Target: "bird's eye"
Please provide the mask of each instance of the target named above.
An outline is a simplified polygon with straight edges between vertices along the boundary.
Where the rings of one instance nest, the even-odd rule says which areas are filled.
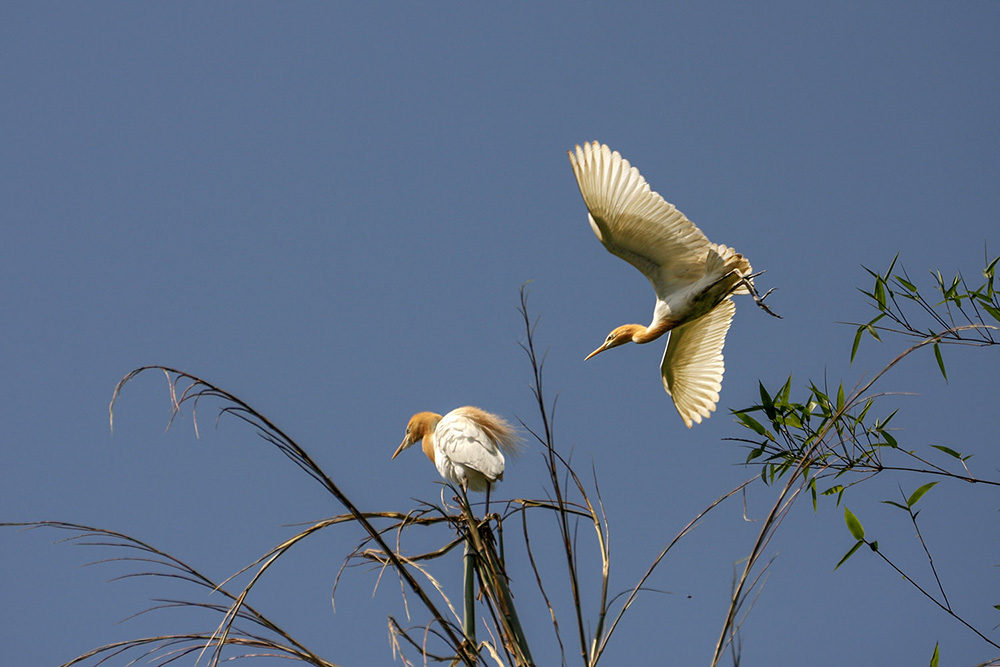
[[[611,333],[613,334],[609,334],[606,339],[606,343],[608,343],[614,340],[615,338],[615,334]]]
[[[409,434],[411,430],[409,426],[408,426],[405,431],[406,436],[407,435]]]

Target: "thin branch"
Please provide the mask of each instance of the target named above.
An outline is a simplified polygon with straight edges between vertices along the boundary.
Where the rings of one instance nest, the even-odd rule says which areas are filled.
[[[382,550],[386,553],[394,568],[441,626],[451,645],[457,650],[461,645],[461,639],[445,620],[436,606],[397,556],[387,545],[381,535],[355,505],[325,473],[303,448],[264,416],[236,396],[195,376],[169,367],[154,365],[137,368],[129,373],[116,386],[108,409],[113,429],[114,407],[122,389],[127,383],[146,370],[159,370],[175,378],[170,384],[175,415],[183,403],[190,400],[196,404],[201,398],[214,397],[230,404],[220,411],[220,415],[232,414],[251,426],[260,437],[274,445],[292,461],[318,482],[342,504]],[[191,382],[180,398],[176,398],[175,384],[181,377]],[[472,667],[474,663],[463,655],[463,662]],[[238,597],[233,605],[242,605],[242,598]]]

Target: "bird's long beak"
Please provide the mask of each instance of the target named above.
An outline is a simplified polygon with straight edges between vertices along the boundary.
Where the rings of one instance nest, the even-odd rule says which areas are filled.
[[[412,444],[409,438],[410,437],[406,437],[394,453],[391,458],[391,460],[395,458],[399,453],[403,451]]]
[[[608,348],[606,344],[601,346],[595,350],[586,357],[585,356],[585,361],[595,356]]]

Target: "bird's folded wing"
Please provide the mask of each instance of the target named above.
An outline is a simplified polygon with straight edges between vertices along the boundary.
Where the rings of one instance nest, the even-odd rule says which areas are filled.
[[[590,214],[590,222],[595,233],[609,251],[634,265],[649,279],[658,294],[671,292],[680,285],[690,284],[703,274],[708,241],[704,234],[678,210],[650,188],[637,169],[607,146],[592,142],[570,152],[569,157],[582,195]]]
[[[502,475],[504,468],[504,458],[493,441],[483,429],[473,420],[460,414],[447,414],[435,429],[435,448],[452,462],[479,471],[489,479],[493,480]]]
[[[731,324],[735,309],[733,301],[727,298],[707,314],[672,330],[661,364],[661,371],[665,390],[672,398],[676,408],[685,424],[689,427],[707,417],[716,409],[724,371],[724,360],[722,352],[727,332]]]

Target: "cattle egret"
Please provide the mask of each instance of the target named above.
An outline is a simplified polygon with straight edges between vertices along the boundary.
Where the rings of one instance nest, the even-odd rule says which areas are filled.
[[[441,476],[449,482],[459,485],[462,489],[488,493],[494,482],[502,480],[505,464],[504,454],[517,454],[519,447],[519,439],[513,427],[503,418],[475,407],[468,406],[455,409],[443,416],[432,412],[420,412],[412,416],[407,426],[404,439],[393,455],[393,459],[402,451],[421,441],[424,454],[434,463]]]
[[[753,288],[751,263],[727,246],[710,243],[703,233],[677,209],[652,190],[636,168],[607,146],[593,142],[568,153],[586,207],[591,228],[608,251],[638,268],[652,284],[657,297],[651,325],[625,324],[612,330],[601,346],[585,358],[629,342],[648,343],[669,332],[669,338],[661,363],[663,385],[684,422],[689,428],[716,409],[724,371],[722,348],[736,308],[729,296],[750,293],[761,307],[770,312]]]

